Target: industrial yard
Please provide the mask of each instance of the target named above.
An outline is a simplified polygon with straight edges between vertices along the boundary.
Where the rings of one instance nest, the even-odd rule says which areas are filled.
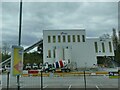
[[[1,43],[0,55],[2,56],[0,64],[0,89],[5,90],[120,90],[120,45],[120,30],[117,22],[119,17],[118,13],[120,9],[120,3],[100,3],[94,2],[90,3],[82,2],[76,2],[72,3],[66,2],[61,3],[57,2],[54,3],[50,2],[42,3],[44,2],[24,2],[24,0],[20,0],[14,3],[12,2],[2,2],[3,20],[3,28],[0,29],[3,30],[2,40],[0,40],[3,45]],[[19,31],[18,33],[17,28]]]

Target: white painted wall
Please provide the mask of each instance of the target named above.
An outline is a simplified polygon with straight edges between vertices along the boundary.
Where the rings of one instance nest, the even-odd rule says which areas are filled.
[[[94,46],[94,41],[95,42],[97,42],[98,46],[98,53],[95,52],[95,47],[94,47],[93,48],[96,55],[97,56],[114,56],[113,43],[111,38],[104,40],[106,41],[100,41],[100,39],[98,38],[87,38],[89,44],[92,44]],[[102,42],[104,43],[105,47],[105,53],[102,52]],[[109,51],[109,42],[111,42],[112,48],[112,52]]]
[[[43,50],[44,52],[43,56],[44,62],[55,63],[53,62],[57,61],[61,59],[65,59],[66,60],[70,59],[70,62],[72,62],[76,63],[78,68],[81,67],[91,67],[94,65],[92,64],[97,64],[97,60],[96,57],[99,56],[114,56],[114,52],[110,53],[109,51],[108,44],[109,41],[113,41],[110,39],[106,40],[105,45],[106,52],[104,53],[101,52],[97,53],[96,54],[95,49],[94,42],[97,42],[98,44],[98,50],[101,51],[101,40],[100,42],[99,38],[86,38],[86,35],[85,30],[78,29],[75,29],[71,30],[44,30],[43,33]],[[76,35],[75,37],[77,38],[77,35],[81,35],[80,36],[80,42],[73,42],[72,40],[72,36],[71,39],[71,43],[67,42],[67,35]],[[64,34],[66,38],[66,42],[63,42],[61,37],[61,41],[59,44],[58,39],[58,37],[56,36],[60,35],[62,37]],[[52,41],[52,37],[54,34],[56,37],[56,43],[53,43]],[[48,52],[48,50],[51,50],[51,58],[47,58]],[[50,35],[51,37],[51,43],[48,43],[48,35]],[[82,35],[85,35],[85,42],[82,41]],[[55,52],[56,56],[54,59],[53,55],[53,51],[55,48]],[[68,49],[65,48],[68,47]],[[63,51],[64,49],[64,53]],[[113,50],[113,47],[112,48]]]

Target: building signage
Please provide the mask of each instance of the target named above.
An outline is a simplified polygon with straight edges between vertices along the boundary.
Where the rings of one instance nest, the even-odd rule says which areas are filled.
[[[67,33],[63,32],[61,32],[61,35],[67,35]]]
[[[12,46],[12,52],[11,56],[12,54],[11,59],[11,73],[13,76],[20,75],[22,74],[23,68],[23,51],[24,53],[23,47],[19,46]]]

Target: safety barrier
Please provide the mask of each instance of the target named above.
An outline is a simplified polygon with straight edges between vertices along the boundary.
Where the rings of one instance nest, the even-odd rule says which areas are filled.
[[[41,76],[41,72],[40,74],[41,71],[37,70],[26,70],[25,72],[24,70],[22,76],[26,77],[35,76]],[[47,77],[49,76],[49,73],[42,73],[42,76]]]
[[[53,76],[56,77],[60,77],[64,76],[62,77],[67,76],[79,76],[84,75],[84,72],[71,72],[65,73],[67,72],[61,73],[63,72],[59,73],[53,73],[51,76],[51,73],[44,73],[43,71],[42,76],[45,77]],[[24,71],[22,75],[23,76],[27,77],[32,76],[41,76],[41,71],[35,70],[27,70],[29,71]],[[85,75],[93,76],[96,75],[94,76],[101,75],[109,75],[109,72],[85,72]]]

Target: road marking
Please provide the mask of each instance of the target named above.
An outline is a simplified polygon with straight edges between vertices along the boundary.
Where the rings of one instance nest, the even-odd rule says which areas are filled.
[[[49,86],[47,86],[42,87],[45,88]]]
[[[69,90],[70,90],[71,86],[71,84],[68,89]]]
[[[101,89],[96,85],[96,88],[99,90]]]

